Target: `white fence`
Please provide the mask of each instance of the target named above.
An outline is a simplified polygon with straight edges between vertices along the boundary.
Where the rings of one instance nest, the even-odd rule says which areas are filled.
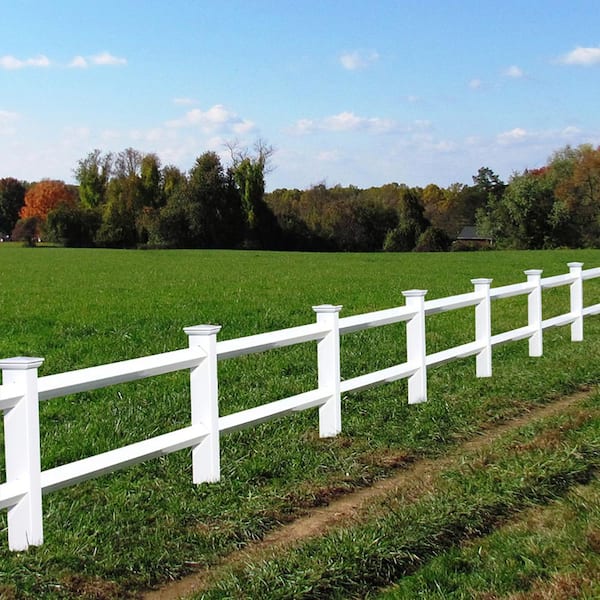
[[[542,332],[545,328],[570,324],[572,341],[583,340],[583,317],[600,313],[600,304],[583,307],[583,281],[600,277],[600,268],[582,270],[583,263],[568,263],[569,273],[542,279],[542,270],[528,270],[526,282],[491,289],[491,279],[473,279],[474,291],[460,295],[425,301],[426,290],[404,291],[405,306],[347,317],[339,319],[340,306],[326,305],[314,307],[316,322],[312,324],[225,341],[216,342],[220,326],[202,325],[184,329],[189,339],[189,348],[170,352],[38,378],[37,370],[43,362],[42,358],[19,357],[1,360],[0,408],[4,413],[6,482],[0,485],[0,508],[8,508],[8,537],[10,550],[21,550],[43,543],[42,494],[158,456],[186,448],[192,448],[192,478],[194,483],[218,481],[220,476],[219,435],[252,426],[275,417],[319,406],[319,430],[322,437],[334,436],[341,431],[341,395],[408,377],[408,403],[419,403],[427,400],[427,368],[464,357],[476,356],[476,376],[489,377],[492,373],[492,349],[494,345],[529,338],[529,355],[541,356],[543,348]],[[41,471],[38,402],[184,369],[190,369],[191,426],[84,459]],[[222,417],[219,417],[217,361],[311,341],[317,341],[318,388],[297,395]],[[406,322],[406,362],[387,368],[342,381],[340,374],[340,335],[399,322]],[[428,355],[426,349],[425,321],[428,315],[474,306],[475,318],[475,339],[471,342]],[[528,300],[528,325],[492,336],[491,319],[491,300],[527,294]],[[542,290],[567,284],[570,288],[570,309],[567,313],[544,320],[542,316]]]

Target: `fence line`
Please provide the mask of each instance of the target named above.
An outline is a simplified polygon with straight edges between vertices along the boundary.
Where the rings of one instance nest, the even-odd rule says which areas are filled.
[[[336,436],[342,429],[341,394],[407,378],[409,405],[427,401],[427,368],[474,355],[477,377],[492,376],[492,350],[495,345],[528,338],[530,356],[541,356],[543,351],[543,330],[552,327],[571,325],[571,341],[583,340],[583,317],[600,314],[600,304],[583,306],[583,281],[600,277],[600,268],[582,270],[583,263],[571,262],[568,273],[543,279],[541,270],[526,270],[526,282],[491,288],[492,279],[473,279],[474,292],[426,301],[426,290],[404,290],[405,306],[340,318],[341,305],[315,305],[316,323],[224,341],[216,341],[220,326],[201,325],[184,329],[188,339],[188,348],[150,356],[41,377],[37,373],[44,358],[18,357],[1,360],[0,408],[4,414],[6,481],[0,485],[0,509],[8,508],[8,541],[10,550],[23,550],[43,542],[42,494],[50,492],[152,458],[191,447],[193,483],[218,481],[220,477],[219,439],[221,434],[253,426],[280,416],[312,408],[319,408],[319,432],[321,437]],[[187,427],[80,460],[41,471],[38,402],[185,369],[190,371],[191,424]],[[218,416],[218,361],[306,342],[317,342],[318,387],[312,390],[225,416]],[[406,322],[406,362],[345,380],[340,376],[340,337],[354,332],[401,322]],[[434,314],[474,306],[475,337],[473,341],[428,355],[426,345],[426,318]],[[492,301],[527,294],[527,325],[492,335]],[[542,314],[542,291],[557,286],[570,286],[570,308],[568,313],[545,319]]]

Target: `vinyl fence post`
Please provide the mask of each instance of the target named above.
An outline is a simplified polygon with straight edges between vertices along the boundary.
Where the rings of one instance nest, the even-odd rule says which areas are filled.
[[[191,419],[192,426],[202,424],[208,429],[209,433],[198,445],[192,448],[192,465],[193,483],[212,482],[220,481],[220,453],[219,430],[218,387],[216,337],[222,327],[211,325],[200,325],[183,329],[189,338],[189,347],[200,347],[205,354],[200,364],[190,370]]]
[[[523,271],[527,277],[528,283],[532,283],[536,286],[528,295],[528,326],[532,327],[535,331],[529,339],[529,356],[534,357],[538,357],[543,355],[543,341],[542,318],[542,295],[541,280],[542,270],[534,269]]]
[[[584,263],[578,262],[570,262],[568,266],[572,275],[575,276],[575,280],[570,285],[570,311],[577,314],[576,320],[571,325],[571,341],[583,341],[583,287],[582,268]]]
[[[326,325],[329,330],[323,339],[318,342],[317,350],[318,370],[318,388],[327,389],[330,393],[329,399],[319,409],[319,437],[333,437],[340,433],[342,428],[341,418],[340,367],[340,346],[339,323],[339,313],[342,307],[338,305],[321,305],[313,307],[318,323]]]
[[[43,544],[43,530],[41,476],[38,380],[37,370],[45,359],[29,357],[16,357],[0,361],[3,384],[13,384],[22,390],[22,395],[15,405],[4,412],[4,428],[6,463],[6,477],[7,483],[18,481],[25,484],[24,494],[17,503],[8,509],[8,538],[10,550],[16,551],[25,550],[31,545],[37,546]]]
[[[491,334],[491,311],[490,288],[493,279],[480,278],[471,280],[475,293],[483,294],[483,299],[475,306],[475,331],[476,341],[481,343],[485,346],[476,356],[476,377],[490,377],[492,374],[492,357]]]
[[[414,289],[401,292],[406,300],[406,305],[415,309],[416,313],[411,319],[407,321],[406,330],[407,356],[407,362],[413,364],[417,369],[415,373],[408,378],[408,403],[411,404],[421,403],[427,401],[427,378],[426,355],[425,320],[424,300],[427,290]]]

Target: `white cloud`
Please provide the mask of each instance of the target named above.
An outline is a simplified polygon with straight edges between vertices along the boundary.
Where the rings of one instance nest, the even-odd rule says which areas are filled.
[[[255,125],[252,121],[244,120],[239,122],[232,125],[233,132],[239,135],[249,133],[255,129]]]
[[[106,51],[101,53],[94,55],[89,58],[90,62],[96,65],[107,66],[115,66],[128,64],[126,58],[117,57]]]
[[[127,64],[127,60],[124,58],[117,57],[107,52],[103,52],[96,55],[86,57],[79,55],[74,56],[66,66],[70,68],[78,68],[82,69],[87,68],[90,64],[102,66],[108,65],[110,66]],[[11,70],[15,70],[30,67],[44,68],[58,64],[51,61],[46,55],[39,55],[35,57],[26,59],[19,59],[11,55],[0,56],[0,69]]]
[[[88,67],[88,63],[86,59],[82,56],[78,55],[72,59],[68,66],[72,68],[86,68]]]
[[[299,119],[291,129],[291,133],[302,134],[309,133],[314,131],[318,129],[316,121],[309,119]]]
[[[19,60],[12,56],[8,55],[0,57],[0,66],[4,69],[10,70],[13,69],[18,69],[24,67],[24,61]]]
[[[307,119],[302,119],[296,122],[292,129],[292,133],[303,134],[320,131],[337,132],[360,131],[367,131],[377,133],[384,133],[396,130],[398,126],[396,122],[392,120],[376,117],[370,118],[357,116],[352,112],[344,111],[344,112],[317,120]]]
[[[87,56],[77,55],[69,62],[68,67],[71,68],[79,68],[83,69],[87,68],[91,65],[102,66],[118,66],[127,64],[127,60],[124,58],[117,57],[107,52],[103,52],[95,55]]]
[[[30,67],[44,68],[52,66],[54,63],[48,57],[43,54],[30,58],[23,59],[17,58],[9,54],[0,57],[0,69],[13,71]],[[74,56],[66,66],[73,68],[83,69],[87,68],[90,64],[103,66],[108,65],[110,66],[127,64],[127,60],[113,55],[108,52],[102,52],[102,53],[86,57],[80,55]]]
[[[357,70],[366,68],[378,60],[379,56],[377,52],[373,51],[366,51],[355,50],[357,51],[348,52],[341,54],[339,58],[342,67],[347,70]]]
[[[556,147],[564,143],[575,144],[583,143],[587,140],[582,139],[583,133],[581,129],[575,126],[567,126],[561,129],[527,130],[519,127],[501,133],[496,136],[497,143],[502,146],[520,144],[526,142],[530,145],[544,145],[549,147],[553,146]]]
[[[497,135],[497,139],[498,143],[504,145],[514,143],[518,143],[524,141],[530,135],[525,129],[517,127],[509,131],[503,132]]]
[[[112,66],[127,65],[127,59],[114,56],[108,52],[101,52],[100,54],[96,54],[93,56],[82,56],[79,54],[72,59],[68,66],[72,69],[87,69],[90,65],[94,65],[102,67],[107,66]]]
[[[591,66],[600,64],[600,47],[578,47],[559,58],[559,63],[570,65]]]
[[[525,75],[524,74],[523,70],[519,67],[515,65],[512,65],[506,69],[504,73],[507,77],[514,78],[521,78]]]
[[[474,79],[472,79],[469,83],[469,87],[472,89],[479,89],[482,87],[483,83],[480,79],[476,78]]]
[[[18,114],[14,112],[4,110],[0,110],[0,123],[4,123],[11,122],[17,119],[18,118]]]
[[[349,131],[364,128],[369,120],[357,116],[351,112],[344,112],[328,117],[323,120],[323,128],[332,131]]]
[[[249,132],[255,128],[254,123],[248,120],[243,119],[233,112],[228,110],[223,104],[217,104],[210,108],[206,111],[196,108],[189,111],[181,118],[167,122],[167,126],[173,128],[198,127],[206,133],[220,131],[240,134]]]
[[[38,67],[46,67],[50,66],[50,60],[44,55],[40,55],[36,57],[25,60],[25,66]]]
[[[44,55],[39,55],[35,57],[22,60],[10,55],[7,55],[0,57],[0,68],[8,70],[15,70],[28,67],[47,67],[51,64],[49,59]]]

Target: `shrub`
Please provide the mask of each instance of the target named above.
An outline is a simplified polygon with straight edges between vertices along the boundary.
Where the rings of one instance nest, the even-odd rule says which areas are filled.
[[[33,216],[21,219],[17,222],[12,232],[11,236],[14,241],[22,241],[25,246],[34,247],[40,239],[39,240],[40,232],[40,227],[41,223],[38,217]]]
[[[383,246],[383,250],[391,252],[404,252],[411,251],[415,245],[415,237],[416,239],[414,228],[405,224],[403,224],[387,232]]]
[[[76,247],[93,246],[94,237],[101,224],[101,215],[97,210],[78,206],[72,206],[62,203],[48,214],[46,224],[46,234],[51,241],[57,242],[69,247]]]
[[[414,250],[418,252],[444,252],[449,250],[451,244],[451,240],[447,233],[441,229],[436,227],[430,226],[419,237],[416,246]]]

